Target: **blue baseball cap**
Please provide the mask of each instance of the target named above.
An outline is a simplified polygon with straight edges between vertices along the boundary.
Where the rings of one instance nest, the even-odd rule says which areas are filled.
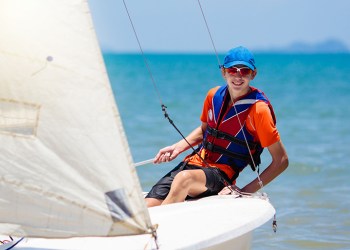
[[[246,66],[253,70],[255,70],[256,69],[254,57],[252,53],[246,48],[242,46],[240,46],[230,50],[226,55],[224,59],[224,63],[222,66],[225,68],[229,68],[233,66],[241,64]]]

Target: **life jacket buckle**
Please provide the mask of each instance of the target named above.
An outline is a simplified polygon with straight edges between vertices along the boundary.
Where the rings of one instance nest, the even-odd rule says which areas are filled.
[[[213,137],[218,138],[219,134],[219,131],[217,129],[211,128],[210,131],[210,133]]]
[[[209,151],[213,151],[214,145],[213,143],[206,141],[204,144],[204,148],[208,149]]]

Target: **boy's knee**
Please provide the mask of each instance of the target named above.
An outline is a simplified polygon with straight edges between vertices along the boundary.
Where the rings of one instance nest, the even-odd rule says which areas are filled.
[[[174,183],[176,183],[178,187],[185,188],[189,186],[192,182],[193,178],[191,171],[185,170],[180,172],[175,176],[174,181]]]
[[[159,199],[153,198],[145,198],[145,200],[147,207],[159,206],[164,201]]]

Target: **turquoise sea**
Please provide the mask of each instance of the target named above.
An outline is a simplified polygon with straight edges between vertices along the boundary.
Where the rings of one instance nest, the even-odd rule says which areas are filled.
[[[253,249],[350,249],[350,146],[346,143],[350,142],[350,54],[255,54],[259,74],[251,84],[263,90],[273,104],[277,118],[277,125],[289,156],[290,162],[289,168],[272,183],[264,188],[276,210],[278,227],[277,233],[273,233],[270,221],[254,232]],[[104,57],[115,96],[135,162],[153,158],[160,148],[171,144],[179,140],[180,136],[164,117],[161,110],[159,96],[167,108],[168,114],[182,133],[186,135],[199,125],[202,103],[207,91],[212,87],[224,84],[215,55],[209,54],[146,54],[146,59],[157,87],[155,89],[142,57],[138,54],[112,54],[104,53]],[[147,192],[150,187],[183,157],[179,157],[173,164],[139,166],[138,173],[143,189]],[[241,186],[257,176],[248,167],[239,177],[238,185]],[[269,154],[265,151],[263,155],[262,170],[269,162]]]

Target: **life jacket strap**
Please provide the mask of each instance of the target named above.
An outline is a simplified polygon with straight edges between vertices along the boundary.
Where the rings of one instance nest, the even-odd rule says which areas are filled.
[[[206,141],[204,141],[203,146],[206,150],[207,149],[212,152],[216,153],[223,154],[228,157],[238,159],[246,162],[249,163],[250,159],[250,157],[246,155],[241,154],[232,152],[224,148],[213,144],[213,143]]]
[[[246,147],[246,142],[231,135],[224,132],[218,130],[209,126],[207,126],[207,133],[212,136],[219,139],[224,139],[241,146]],[[260,144],[253,142],[248,142],[248,143],[250,150],[255,150],[258,146]]]
[[[257,150],[253,155],[253,159],[255,164],[252,163],[252,159],[249,156],[237,153],[232,152],[222,147],[215,145],[212,143],[205,140],[202,144],[204,148],[214,153],[224,154],[226,156],[231,158],[238,159],[244,161],[248,164],[249,164],[252,170],[254,171],[256,170],[254,166],[259,166],[261,162],[260,155],[262,152],[263,148],[260,148],[260,150]],[[230,165],[230,166],[235,172],[239,174],[240,170],[237,169],[237,167]],[[238,175],[234,177],[237,179]]]

